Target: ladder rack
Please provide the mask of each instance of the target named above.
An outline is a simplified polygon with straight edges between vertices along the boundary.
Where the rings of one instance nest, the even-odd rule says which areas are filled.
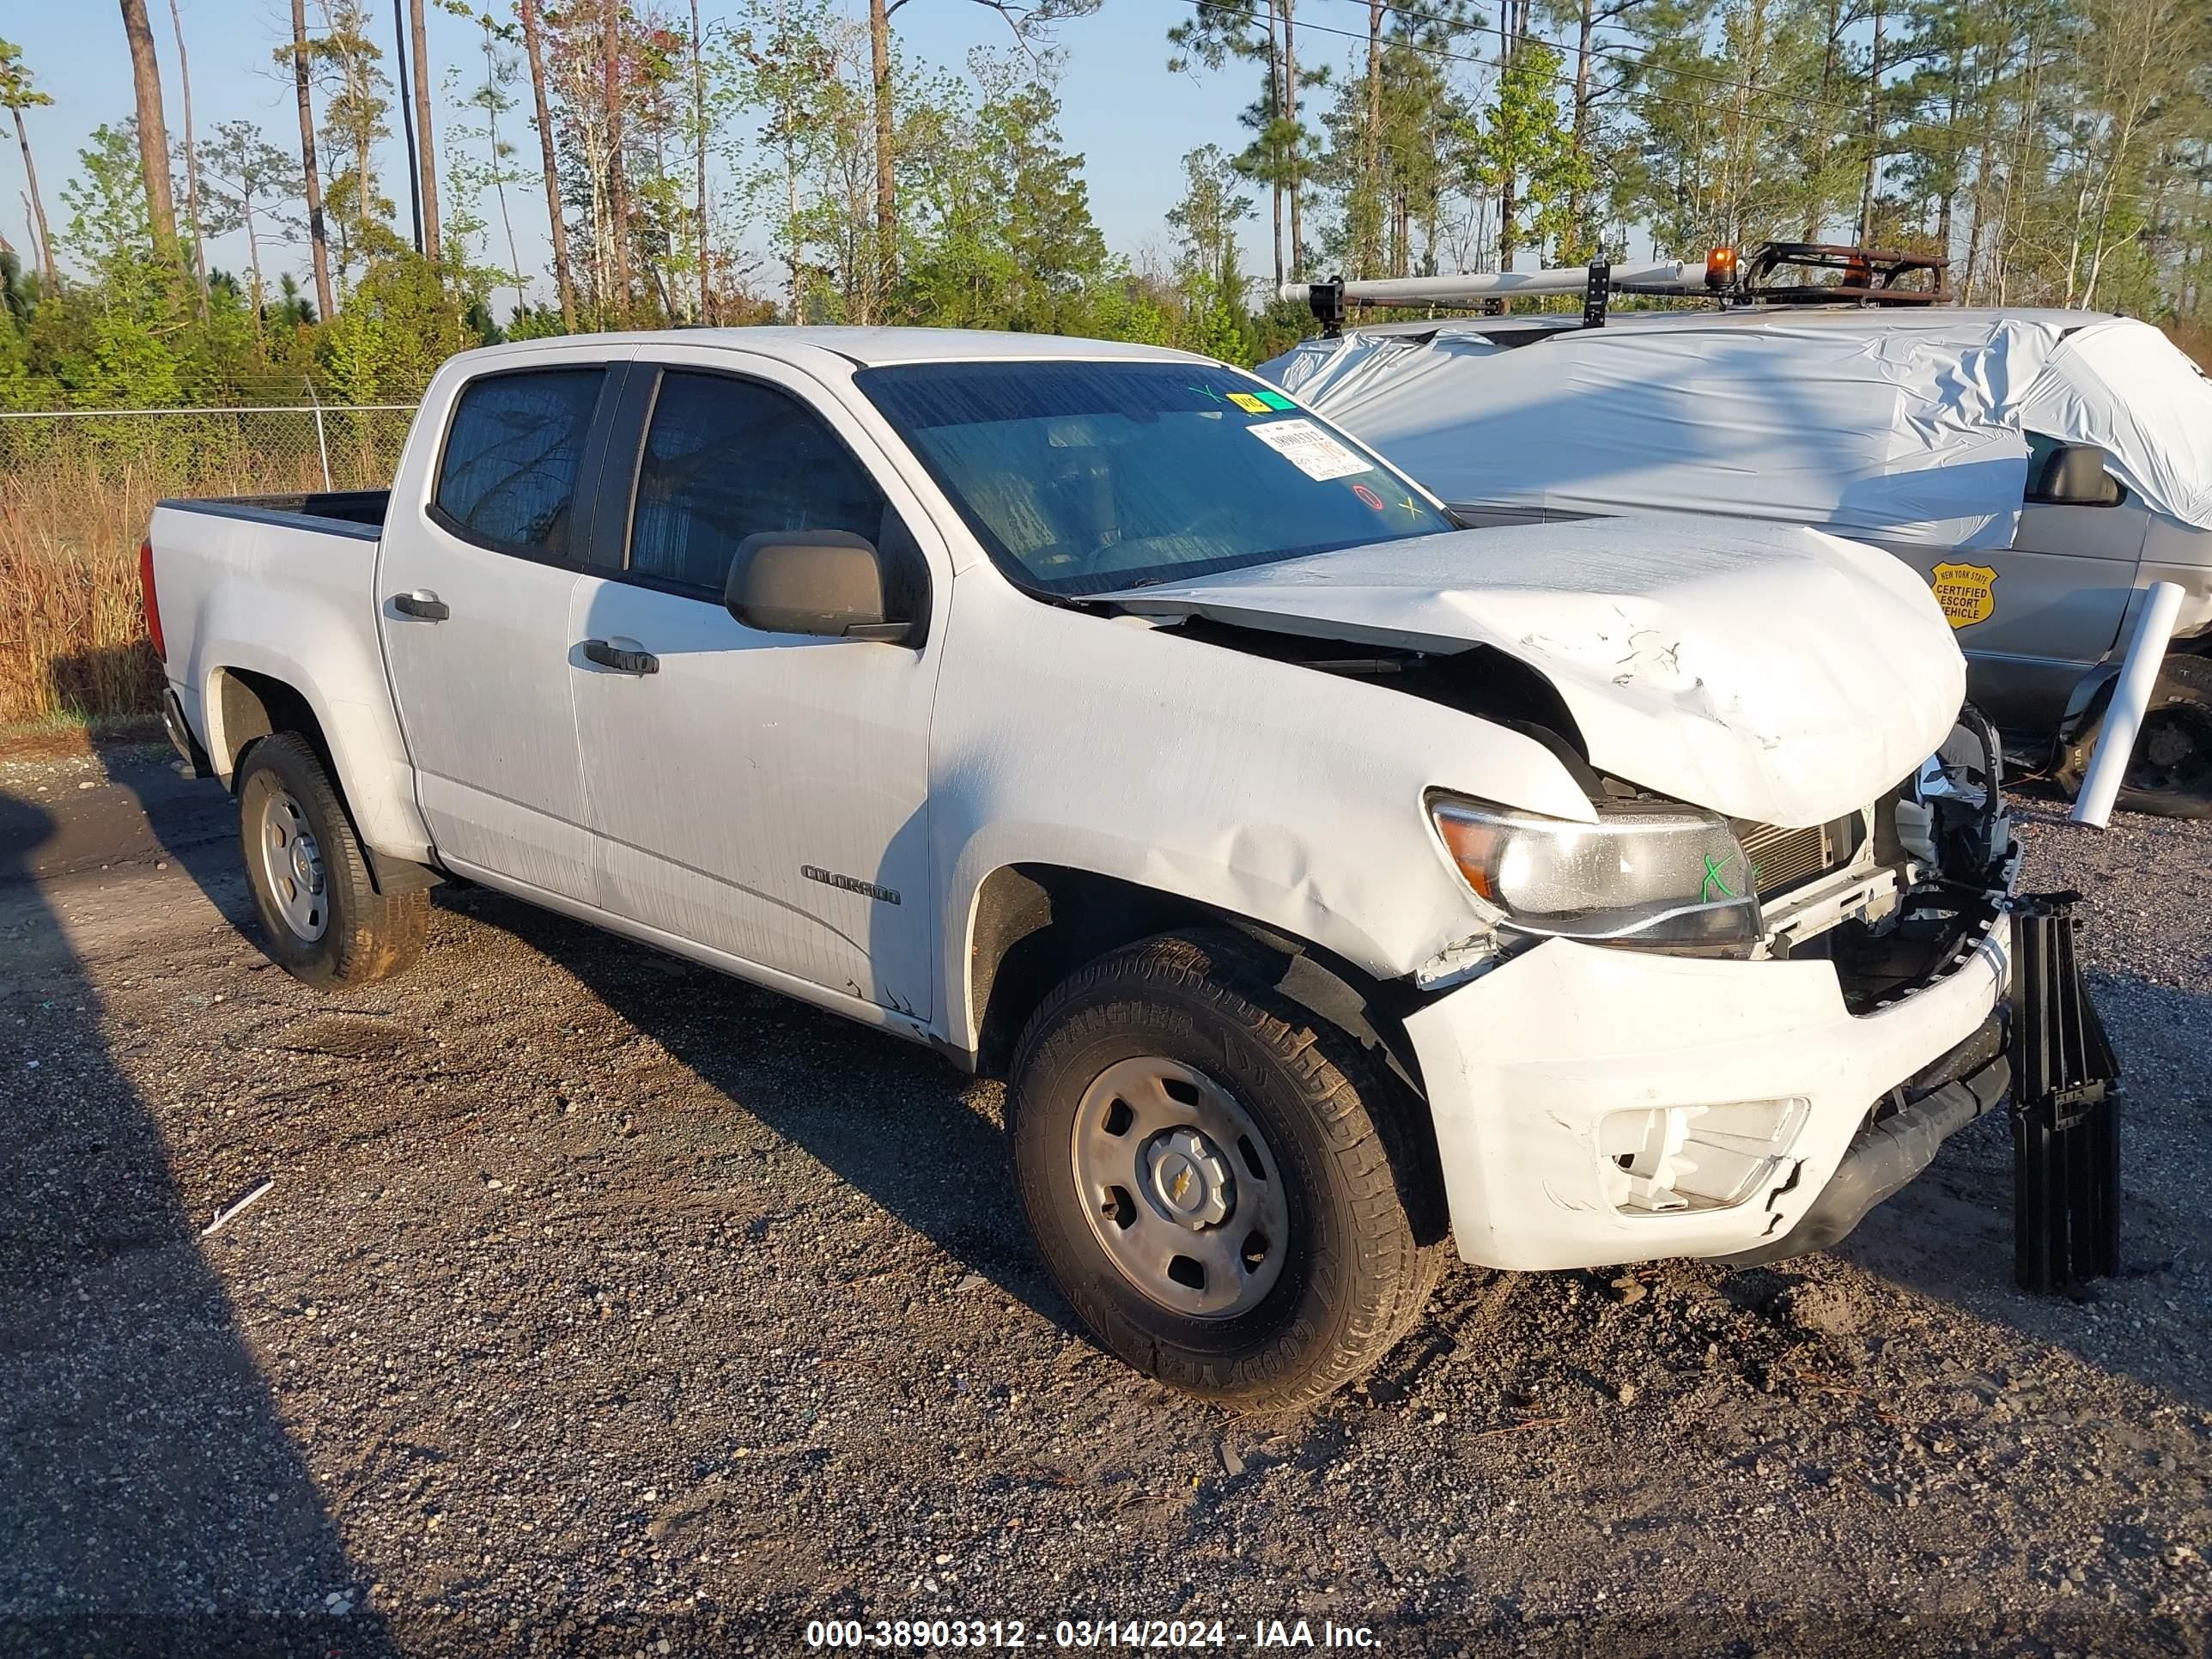
[[[1494,314],[1513,298],[1580,293],[1584,299],[1584,326],[1603,326],[1613,293],[1709,298],[1722,305],[1842,303],[1871,306],[1926,305],[1948,301],[1947,260],[1937,257],[1827,244],[1768,242],[1741,258],[1735,247],[1715,247],[1701,260],[1588,264],[1532,270],[1281,284],[1279,299],[1308,304],[1329,338],[1341,334],[1346,306],[1414,307],[1481,307]],[[1837,283],[1776,283],[1771,278],[1784,266],[1838,273]],[[1920,272],[1933,277],[1924,287],[1900,281]]]

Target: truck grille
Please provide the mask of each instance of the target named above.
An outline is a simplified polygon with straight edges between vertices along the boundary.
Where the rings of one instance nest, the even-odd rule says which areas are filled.
[[[1835,834],[1836,824],[1794,829],[1736,820],[1732,826],[1753,872],[1756,891],[1765,899],[1825,873],[1844,862],[1845,842]]]

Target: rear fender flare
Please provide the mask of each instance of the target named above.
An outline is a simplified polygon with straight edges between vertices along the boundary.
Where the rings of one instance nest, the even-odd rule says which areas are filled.
[[[418,865],[432,857],[428,837],[416,806],[412,771],[398,744],[387,701],[383,710],[331,698],[317,678],[284,653],[233,641],[219,662],[207,671],[200,690],[204,744],[216,774],[226,787],[234,789],[237,763],[247,744],[273,729],[264,699],[247,676],[254,676],[282,686],[298,697],[315,722],[316,736],[367,849]]]

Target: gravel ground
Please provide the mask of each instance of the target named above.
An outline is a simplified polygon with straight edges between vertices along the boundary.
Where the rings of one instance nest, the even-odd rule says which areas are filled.
[[[2028,884],[2084,890],[2095,988],[2128,1069],[2125,1273],[2083,1302],[2027,1297],[2009,1285],[2008,1144],[2001,1121],[1978,1124],[1834,1254],[1741,1273],[1692,1264],[1522,1278],[1455,1269],[1426,1319],[1369,1384],[1295,1420],[1238,1419],[1162,1391],[1094,1350],[1042,1276],[1019,1224],[998,1137],[999,1092],[904,1046],[484,893],[441,897],[424,966],[401,982],[333,1000],[293,983],[255,948],[221,792],[179,782],[146,750],[0,769],[0,1651],[779,1653],[802,1650],[810,1618],[982,1620],[1051,1649],[1059,1620],[1219,1619],[1225,1647],[1251,1647],[1271,1620],[1360,1628],[1385,1652],[2202,1654],[2212,1647],[2212,1151],[2205,1135],[2212,1016],[2212,827],[2124,818],[2101,836],[2027,803]]]

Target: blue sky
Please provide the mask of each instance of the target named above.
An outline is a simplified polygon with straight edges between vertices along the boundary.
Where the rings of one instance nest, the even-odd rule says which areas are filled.
[[[1240,66],[1195,82],[1166,70],[1165,29],[1190,13],[1187,0],[1106,0],[1097,15],[1063,26],[1057,35],[1063,54],[1061,133],[1070,149],[1085,155],[1093,215],[1115,251],[1134,256],[1148,243],[1166,246],[1163,215],[1180,192],[1182,155],[1209,142],[1233,150],[1244,142],[1235,113],[1252,99],[1254,75]],[[55,105],[26,112],[48,214],[58,234],[67,218],[60,191],[92,129],[131,113],[131,86],[119,12],[108,0],[61,3],[9,3],[0,32],[22,47],[26,63]],[[289,35],[289,6],[279,0],[179,0],[193,79],[195,129],[204,138],[221,120],[251,118],[281,148],[296,147],[296,121],[289,74],[274,68],[270,52]],[[893,20],[904,49],[913,56],[957,70],[972,45],[1002,46],[1010,37],[999,15],[973,0],[909,0]],[[481,59],[474,27],[433,7],[428,20],[433,58],[472,76]],[[0,153],[0,227],[20,249],[26,242],[21,162],[10,131]],[[174,45],[166,0],[149,0],[173,136],[183,132]],[[525,270],[545,264],[543,206],[534,191],[514,198]],[[1311,0],[1305,19],[1343,28],[1364,28],[1365,7],[1353,0]],[[1302,58],[1341,60],[1353,43],[1315,33],[1303,38]],[[1247,270],[1265,270],[1267,231],[1255,217],[1245,234]],[[242,270],[245,239],[241,235],[210,243],[211,262]],[[374,0],[373,34],[389,49],[394,0]],[[406,209],[396,143],[386,164],[388,194]],[[265,264],[305,272],[305,249],[286,249]],[[723,0],[702,0],[702,13],[710,24],[732,9]],[[525,127],[515,131],[527,161],[536,154]]]

